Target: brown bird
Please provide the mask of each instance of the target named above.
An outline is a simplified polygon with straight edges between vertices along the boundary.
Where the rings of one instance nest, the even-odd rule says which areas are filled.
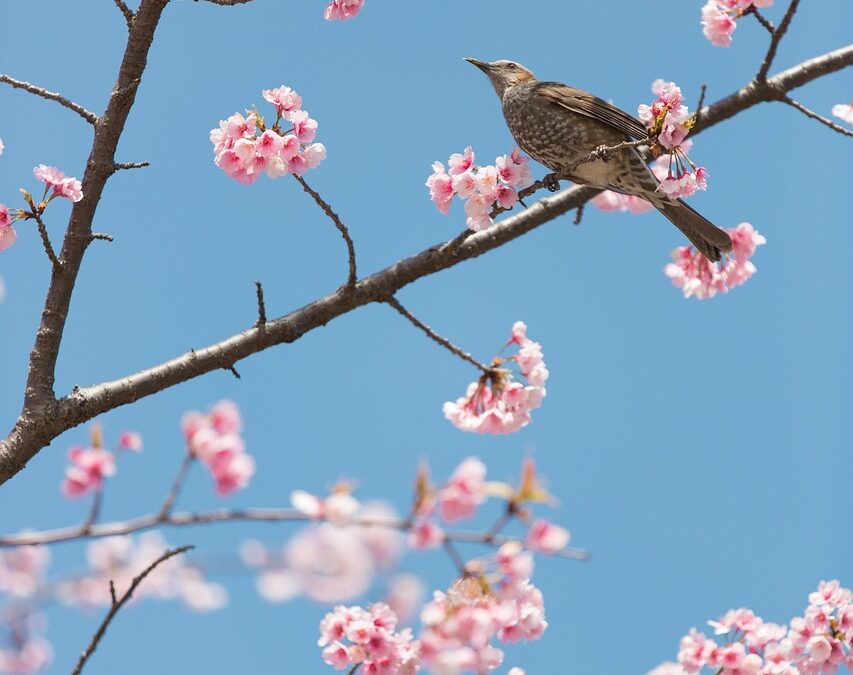
[[[472,58],[466,58],[487,75],[501,100],[504,116],[510,131],[522,150],[554,172],[553,183],[560,179],[637,196],[647,200],[678,228],[707,259],[717,262],[723,252],[732,251],[732,241],[728,234],[714,225],[681,200],[672,200],[658,189],[660,183],[649,168],[643,155],[649,148],[628,147],[602,154],[602,158],[585,162],[593,152],[603,147],[611,147],[626,141],[640,140],[648,137],[647,129],[641,122],[608,102],[582,90],[561,83],[538,81],[530,70],[515,62],[504,60],[488,63]]]

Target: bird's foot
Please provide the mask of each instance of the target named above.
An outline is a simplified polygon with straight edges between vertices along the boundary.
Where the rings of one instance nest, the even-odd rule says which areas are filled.
[[[592,156],[605,162],[609,161],[610,157],[610,148],[606,145],[600,145],[593,151]]]
[[[556,173],[550,173],[543,177],[542,181],[544,186],[548,191],[552,192],[556,192],[560,189],[559,183],[559,179]]]

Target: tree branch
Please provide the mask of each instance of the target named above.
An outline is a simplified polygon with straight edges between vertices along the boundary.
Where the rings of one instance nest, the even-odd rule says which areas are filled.
[[[92,125],[97,125],[99,118],[96,114],[58,93],[50,91],[27,82],[16,79],[4,74],[0,74],[0,82],[4,82],[16,88],[22,89],[28,92],[49,100],[57,102],[61,105],[75,112]]]
[[[786,33],[797,10],[800,0],[792,0],[778,28],[772,31],[771,36],[771,42],[764,60],[755,78],[759,82],[764,82],[771,66],[775,58],[779,44]],[[755,11],[756,18],[763,24],[767,20],[762,21],[763,17]]]
[[[385,302],[403,316],[415,326],[425,333],[428,337],[455,355],[473,365],[482,371],[486,374],[490,373],[493,369],[480,362],[470,354],[464,351],[436,332],[411,314],[393,295]]]
[[[488,252],[582,205],[600,191],[590,187],[574,187],[540,201],[479,233],[466,232],[451,240],[431,247],[358,281],[352,290],[339,289],[260,327],[253,327],[200,350],[195,350],[156,366],[115,380],[75,390],[59,401],[52,400],[53,368],[73,282],[79,268],[82,244],[75,239],[81,230],[89,240],[91,219],[103,182],[97,183],[87,169],[86,198],[76,205],[61,259],[68,262],[72,253],[80,253],[69,264],[69,271],[53,282],[34,353],[35,369],[31,366],[27,401],[41,401],[41,408],[27,407],[10,434],[0,444],[0,484],[15,475],[39,450],[61,433],[102,413],[151,395],[278,344],[294,342],[306,333],[358,307],[374,302],[382,302],[410,283]],[[762,83],[754,82],[702,110],[700,120],[692,131],[694,135],[760,103],[776,101],[785,93],[820,77],[853,65],[853,44],[809,60],[784,71]],[[148,0],[137,16],[133,33],[147,27],[154,34]],[[104,141],[100,125],[96,137],[100,158]],[[110,152],[114,151],[118,133],[113,122]],[[51,347],[50,355],[41,356],[42,345]],[[37,378],[39,374],[49,378],[47,386]],[[155,0],[160,13],[165,0]],[[55,311],[61,311],[61,319],[51,315]],[[45,387],[52,397],[44,398]],[[63,299],[57,310],[57,299]]]
[[[38,231],[41,237],[44,249],[53,266],[55,272],[60,273],[62,269],[62,265],[57,257],[49,238],[49,236],[45,225],[40,215],[37,210],[33,210],[32,216],[36,221]]]
[[[124,17],[129,31],[132,27],[134,18],[134,14],[132,10],[125,4],[124,0],[114,0],[116,7],[120,10]]]
[[[0,537],[0,548],[36,545],[46,545],[62,542],[91,539],[130,534],[156,527],[184,527],[229,522],[259,522],[274,523],[289,522],[300,523],[317,521],[292,508],[250,508],[246,509],[221,509],[204,512],[178,512],[163,516],[159,513],[151,514],[128,520],[93,525],[87,529],[77,526],[52,530],[23,533]],[[458,531],[445,531],[445,538],[450,542],[499,547],[508,542],[521,541],[516,538],[488,532]],[[352,526],[365,528],[376,527],[406,532],[412,527],[410,519],[380,519],[362,518],[354,521]],[[579,560],[587,559],[588,553],[582,549],[567,547],[555,556]]]
[[[831,129],[837,132],[847,136],[853,137],[853,131],[849,130],[827,118],[815,112],[788,96],[784,96],[778,99],[809,117],[825,125]]]
[[[131,169],[149,167],[151,163],[148,161],[143,161],[139,162],[133,162],[115,163],[113,167],[117,170],[127,170]]]
[[[256,289],[256,294],[258,315],[258,319],[255,325],[259,327],[263,326],[267,323],[267,319],[265,303],[263,287],[260,281],[255,281]]]
[[[191,546],[183,546],[175,549],[168,550],[145,569],[138,576],[134,577],[128,589],[120,599],[116,599],[115,589],[112,581],[110,581],[110,588],[112,601],[110,609],[97,630],[88,646],[79,659],[71,675],[79,675],[87,661],[94,652],[105,633],[110,623],[118,612],[131,597],[133,593],[143,580],[159,565],[172,557],[183,553],[195,547]]]
[[[353,241],[347,228],[336,213],[332,209],[328,203],[324,201],[320,195],[308,185],[304,178],[297,174],[292,174],[295,179],[314,200],[317,204],[332,221],[345,241],[348,253],[348,259],[349,269],[346,286],[350,290],[354,289],[357,279],[356,255]]]

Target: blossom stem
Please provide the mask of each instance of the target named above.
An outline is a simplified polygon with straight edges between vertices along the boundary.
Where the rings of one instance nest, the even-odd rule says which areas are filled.
[[[49,238],[48,232],[40,214],[36,208],[31,212],[36,221],[39,233],[41,237],[44,249],[56,272],[60,272],[62,268],[62,265],[57,257]]]
[[[414,325],[425,333],[431,339],[447,349],[452,353],[462,359],[470,363],[482,371],[487,375],[493,372],[494,368],[489,367],[475,359],[472,355],[464,351],[436,332],[427,325],[422,322],[404,307],[394,296],[390,296],[385,302],[407,319]]]

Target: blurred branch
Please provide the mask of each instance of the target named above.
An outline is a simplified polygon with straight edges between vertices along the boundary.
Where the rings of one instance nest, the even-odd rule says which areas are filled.
[[[4,82],[16,88],[22,89],[45,99],[54,101],[67,108],[75,112],[92,125],[97,125],[99,118],[96,114],[90,111],[62,95],[34,85],[30,83],[16,79],[4,74],[0,74],[0,82]]]
[[[118,612],[131,597],[138,586],[159,565],[172,557],[183,553],[195,547],[192,546],[184,546],[174,549],[168,550],[133,579],[128,589],[121,598],[117,598],[113,582],[110,580],[111,607],[93,637],[89,645],[82,654],[71,675],[79,675],[87,661],[94,652],[112,620]]]
[[[316,520],[295,509],[289,508],[262,508],[230,509],[224,508],[211,511],[167,513],[155,513],[124,521],[97,524],[85,529],[79,526],[52,530],[28,532],[0,537],[0,548],[33,545],[46,545],[62,542],[131,534],[156,527],[183,527],[228,522],[264,522],[269,523],[292,522],[316,522]],[[476,544],[498,548],[507,542],[522,541],[516,538],[487,532],[461,531],[445,531],[445,537],[449,542]],[[376,527],[406,532],[413,526],[410,519],[387,519],[361,518],[353,521],[352,526],[364,528]],[[582,549],[567,547],[555,556],[579,560],[585,560],[589,555]]]

